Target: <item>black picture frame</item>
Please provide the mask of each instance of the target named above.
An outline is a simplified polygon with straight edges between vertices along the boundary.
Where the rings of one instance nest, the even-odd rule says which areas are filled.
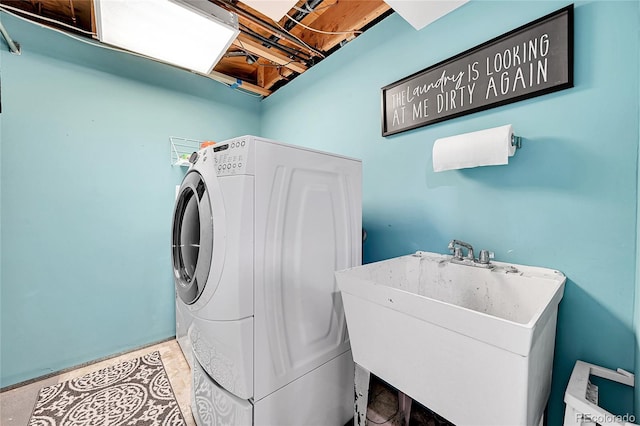
[[[388,136],[466,115],[573,87],[574,49],[574,5],[571,4],[429,67],[381,88],[381,106],[382,136]],[[484,97],[477,95],[476,89],[486,90]]]

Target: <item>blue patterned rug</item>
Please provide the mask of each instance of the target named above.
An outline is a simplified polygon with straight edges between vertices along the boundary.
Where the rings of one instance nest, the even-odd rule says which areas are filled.
[[[143,426],[147,425],[178,426],[187,425],[179,408],[158,351],[155,351],[139,358],[128,361],[64,382],[41,388],[28,426],[99,426],[106,425],[113,426],[128,425]]]

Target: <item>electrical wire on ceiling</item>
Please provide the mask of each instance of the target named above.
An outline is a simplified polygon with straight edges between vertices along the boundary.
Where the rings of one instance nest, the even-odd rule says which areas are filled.
[[[275,41],[260,34],[254,31],[250,28],[240,23],[240,28],[243,33],[253,38],[266,46],[275,48],[285,53],[288,57],[293,58],[297,58],[298,62],[304,63],[312,57],[297,49],[280,44]]]
[[[279,38],[284,38],[295,44],[300,45],[313,54],[322,58],[325,58],[324,54],[292,34],[285,28],[276,23],[269,23],[251,13],[250,12],[239,7],[230,0],[212,0],[214,4],[220,6],[249,20],[255,24],[274,34]]]
[[[247,63],[258,65],[256,66],[269,67],[280,68],[285,67],[290,64],[299,61],[292,60],[283,64],[275,63],[265,58],[262,58],[270,62],[269,64],[263,64],[256,61],[260,58],[254,54],[244,47],[243,41],[238,40],[238,42],[242,51],[242,55],[253,60],[251,63],[247,58]],[[228,54],[227,56],[237,56],[239,55]],[[231,52],[234,53],[241,53],[239,52]]]
[[[252,64],[256,62],[259,58],[244,50],[240,50],[236,51],[229,51],[222,56],[226,58],[240,57],[245,58],[248,64]]]
[[[304,9],[300,8],[297,8],[298,12],[294,15],[298,20],[302,20],[311,13],[315,11],[324,0],[306,0],[304,4]],[[292,34],[290,30],[296,26],[296,22],[290,19],[284,21],[283,25],[276,21],[273,21],[275,25],[282,29],[285,33],[290,34],[302,43],[303,45],[308,46],[302,39],[297,36]],[[309,58],[311,59],[307,64],[312,67],[315,63],[315,58]],[[273,35],[268,39],[278,42],[277,36]],[[319,54],[320,59],[324,59],[326,55]],[[314,52],[318,52],[315,49]]]
[[[291,36],[298,40],[301,44],[308,47],[312,53],[314,53],[321,58],[325,58],[324,54],[314,49],[306,43],[303,40],[291,33],[277,22],[273,22],[283,31],[285,31],[290,34],[291,34]]]
[[[294,5],[293,8],[294,9],[300,12],[306,13],[310,13],[314,12],[314,9],[311,9],[308,4],[308,2],[305,2],[304,5],[306,7],[302,8]]]
[[[277,64],[273,63],[267,64],[256,63],[257,66],[265,67],[269,67],[281,69],[281,68],[285,67],[295,61],[293,61],[283,64]]]
[[[283,25],[286,30],[291,30],[296,26],[296,22],[302,21],[304,19],[310,14],[314,12],[318,8],[319,8],[321,4],[324,0],[306,0],[304,5],[305,9],[296,12],[293,17],[294,20],[285,20]]]
[[[287,18],[306,29],[312,31],[323,34],[331,35],[352,34],[362,34],[362,31],[357,30],[343,31],[337,31],[333,32],[320,30],[312,28],[303,24],[299,21],[295,19],[288,14],[286,14]]]
[[[307,0],[304,4],[304,8],[299,7],[297,6],[293,6],[294,9],[300,12],[306,13],[310,13],[321,10],[327,9],[332,7],[336,5],[338,3],[333,3],[328,5],[322,6],[317,6],[313,8],[310,7],[308,2]]]

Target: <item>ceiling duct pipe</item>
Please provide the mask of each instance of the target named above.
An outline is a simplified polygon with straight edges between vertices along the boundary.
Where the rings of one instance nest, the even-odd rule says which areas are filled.
[[[276,36],[271,36],[272,40],[277,40],[281,38],[284,38],[297,45],[302,46],[310,52],[316,55],[325,58],[322,53],[293,36],[287,32],[260,18],[238,7],[229,0],[209,0],[222,7],[224,7],[228,10],[246,18],[256,24],[263,27]]]
[[[299,10],[295,13],[293,17],[294,21],[286,15],[287,19],[284,25],[284,29],[288,32],[297,25],[297,21],[299,22],[312,12],[324,0],[307,0],[305,3],[305,11]],[[309,61],[306,61],[307,66],[313,66],[315,62],[313,58]],[[272,36],[268,39],[275,41],[278,41],[278,36]],[[324,58],[324,55],[318,55],[322,58]]]
[[[304,53],[294,49],[277,43],[278,39],[268,38],[261,35],[253,31],[249,27],[242,26],[242,31],[246,34],[255,39],[264,45],[264,46],[277,49],[281,51],[291,58],[296,58],[301,61],[306,62],[308,59],[299,55]]]
[[[295,21],[288,19],[284,26],[284,28],[288,31],[297,25],[296,21],[300,21],[308,15],[313,12],[318,5],[322,3],[323,0],[308,0],[305,4],[305,11],[300,10],[292,17]]]

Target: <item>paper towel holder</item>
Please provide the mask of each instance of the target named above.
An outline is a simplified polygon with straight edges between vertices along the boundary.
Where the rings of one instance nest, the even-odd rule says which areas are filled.
[[[512,134],[511,137],[511,145],[515,147],[516,149],[520,149],[522,145],[522,138],[519,136],[514,135],[516,134]]]
[[[432,155],[434,172],[484,166],[507,165],[509,157],[514,157],[516,150],[522,146],[522,138],[516,135],[511,124],[437,139],[433,146]]]

